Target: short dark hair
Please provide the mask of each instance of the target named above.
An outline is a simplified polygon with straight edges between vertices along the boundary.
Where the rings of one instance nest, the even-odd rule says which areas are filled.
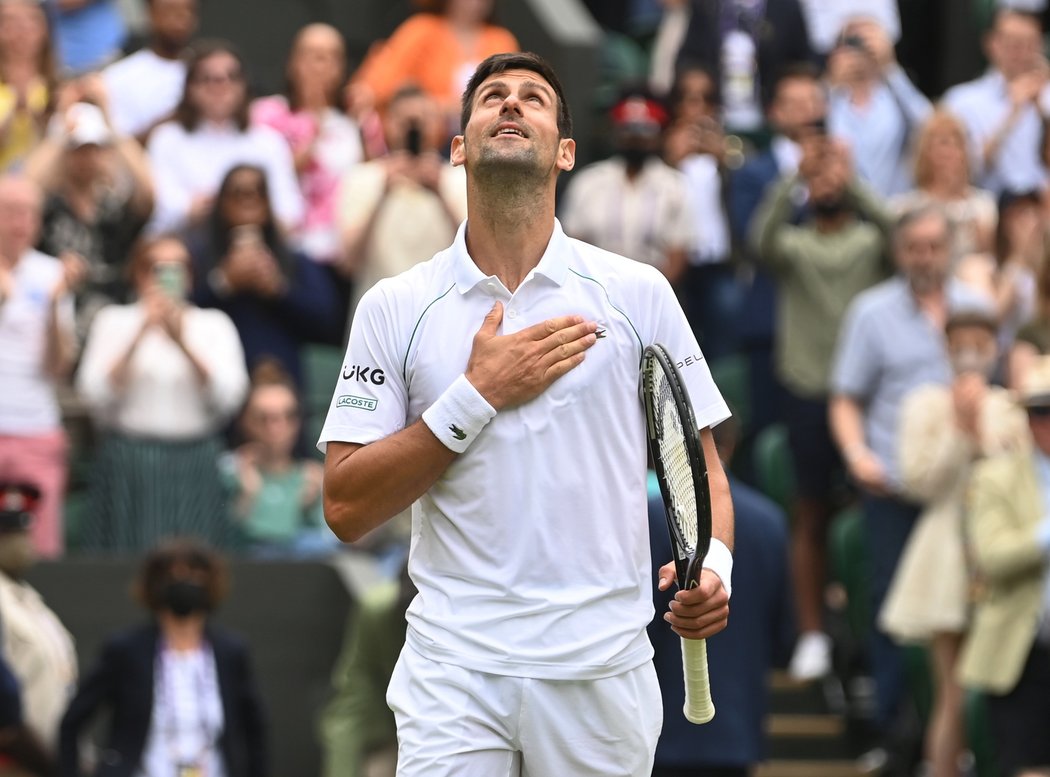
[[[976,309],[964,309],[950,314],[945,324],[945,335],[950,335],[952,331],[963,328],[980,328],[984,329],[994,336],[998,334],[999,328],[997,320],[992,312]]]
[[[493,75],[516,69],[531,71],[537,74],[547,81],[554,90],[557,100],[558,124],[559,133],[562,138],[572,138],[572,118],[561,83],[552,67],[538,55],[530,52],[494,54],[479,65],[470,80],[462,97],[461,130],[465,130],[472,113],[474,96],[477,90],[484,81]]]
[[[207,59],[221,53],[229,54],[237,61],[245,91],[242,103],[238,108],[234,116],[234,122],[242,133],[248,128],[250,97],[248,87],[245,59],[235,45],[226,40],[204,40],[193,44],[188,58],[184,89],[181,99],[174,112],[174,119],[188,132],[195,130],[200,121],[200,111],[192,103],[189,96],[192,83],[196,78],[201,65]]]
[[[207,591],[207,606],[209,611],[215,609],[225,597],[228,585],[228,576],[225,562],[219,554],[202,541],[193,538],[180,537],[164,540],[148,552],[141,565],[133,586],[133,594],[138,601],[154,613],[166,607],[163,598],[164,588],[172,579],[172,571],[178,567],[184,567],[196,572],[202,572],[205,576],[204,585]]]
[[[777,98],[780,92],[782,85],[790,81],[800,80],[811,81],[821,86],[821,74],[818,68],[807,62],[790,62],[779,69],[774,76],[772,87],[768,92],[769,102],[766,106],[767,110]]]

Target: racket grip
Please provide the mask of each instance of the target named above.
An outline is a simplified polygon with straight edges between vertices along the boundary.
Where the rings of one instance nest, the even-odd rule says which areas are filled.
[[[682,638],[682,645],[685,692],[684,714],[687,720],[695,724],[703,724],[709,722],[714,716],[715,710],[711,696],[707,657],[706,640]]]

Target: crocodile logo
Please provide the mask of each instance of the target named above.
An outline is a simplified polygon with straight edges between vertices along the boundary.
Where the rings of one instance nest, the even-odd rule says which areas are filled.
[[[452,433],[456,440],[464,440],[466,437],[466,433],[460,428],[454,424],[453,424],[448,427]]]

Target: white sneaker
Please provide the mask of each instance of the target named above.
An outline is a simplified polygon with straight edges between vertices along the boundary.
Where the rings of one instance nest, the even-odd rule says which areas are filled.
[[[789,667],[789,673],[792,678],[799,681],[809,681],[821,678],[831,673],[832,665],[831,659],[832,647],[832,642],[829,636],[822,632],[808,631],[799,636]]]

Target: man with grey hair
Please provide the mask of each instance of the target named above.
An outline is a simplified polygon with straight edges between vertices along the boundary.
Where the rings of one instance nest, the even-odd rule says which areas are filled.
[[[919,507],[903,498],[897,450],[899,408],[905,395],[924,384],[950,384],[952,373],[942,333],[950,310],[988,305],[986,300],[950,276],[950,224],[941,210],[926,206],[903,214],[895,228],[893,248],[898,274],[859,295],[849,307],[839,336],[832,372],[829,414],[832,434],[853,479],[861,489],[867,548],[870,559],[870,659],[877,692],[877,724],[885,733],[896,718],[904,684],[902,656],[892,641],[875,627],[874,617],[879,611],[904,546],[919,513]]]

